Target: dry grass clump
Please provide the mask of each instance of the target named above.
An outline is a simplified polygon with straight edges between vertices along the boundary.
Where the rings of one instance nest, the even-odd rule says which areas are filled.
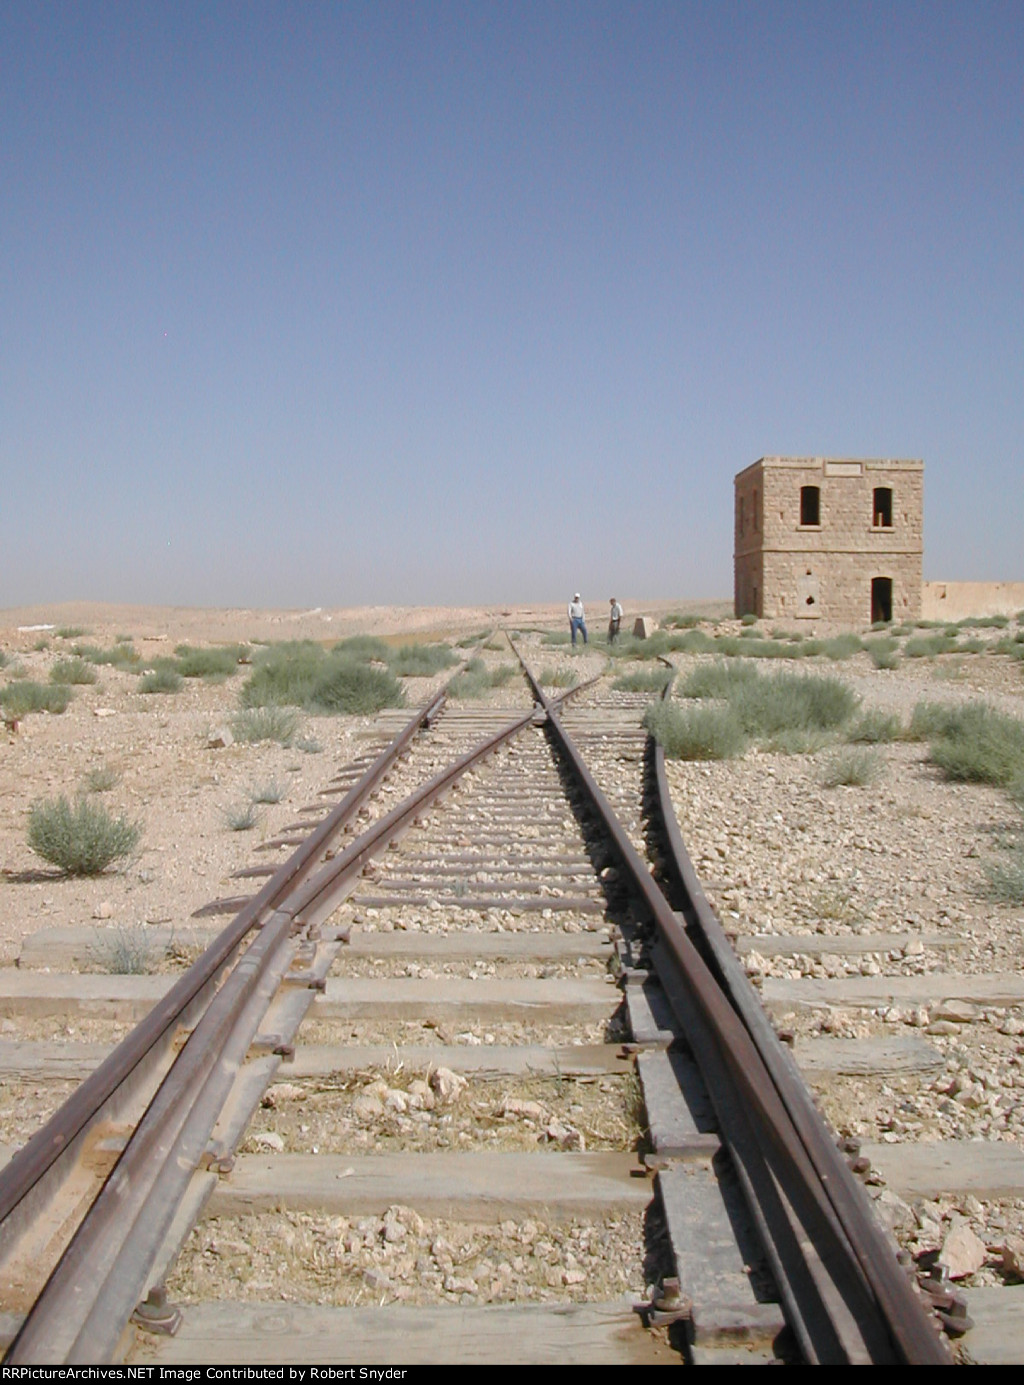
[[[141,827],[124,817],[115,818],[101,806],[83,797],[73,804],[63,795],[54,800],[35,802],[29,812],[28,845],[38,855],[68,875],[97,876],[114,862],[132,856],[141,835]]]
[[[675,676],[672,670],[663,667],[655,669],[646,670],[640,669],[621,676],[612,681],[612,689],[626,691],[661,692]]]
[[[1019,843],[1006,853],[1005,857],[986,863],[984,868],[990,896],[999,903],[1011,906],[1024,905],[1024,845]]]
[[[253,658],[253,671],[241,690],[240,700],[244,709],[298,707],[313,713],[367,715],[386,707],[404,705],[404,693],[393,673],[352,655],[353,641],[345,641],[349,652],[326,652],[311,640],[268,646]]]
[[[835,753],[826,766],[822,776],[823,785],[828,788],[843,786],[865,786],[878,778],[884,763],[881,754],[876,750],[864,748],[846,748]]]
[[[688,760],[722,760],[742,755],[747,746],[748,738],[738,718],[730,707],[683,706],[673,702],[656,702],[649,706],[644,717],[644,724],[670,758]]]
[[[430,644],[401,646],[389,660],[392,673],[399,677],[430,677],[459,662],[458,657],[447,644]]]
[[[288,747],[292,744],[298,725],[298,715],[293,709],[279,706],[244,708],[232,717],[231,728],[234,739],[241,743],[259,743],[272,740]]]
[[[901,720],[897,714],[888,713],[875,709],[864,712],[848,733],[848,739],[852,742],[871,744],[876,743],[891,742],[899,738],[902,728]]]
[[[84,792],[93,793],[99,793],[106,792],[112,789],[120,782],[121,776],[120,772],[110,766],[101,766],[89,770],[83,778],[82,784]]]
[[[241,662],[248,657],[248,648],[242,645],[194,647],[184,643],[175,648],[177,672],[186,678],[200,678],[209,682],[219,682],[236,673]]]
[[[538,681],[543,687],[570,688],[576,686],[579,680],[577,672],[572,669],[553,667],[548,667],[541,671],[538,677]]]
[[[944,710],[943,716],[933,711],[929,715],[930,760],[940,768],[948,779],[960,782],[986,783],[1008,788],[1024,777],[1024,721],[1001,712],[985,703],[975,702]],[[915,720],[922,723],[926,716],[915,708],[912,730]]]
[[[474,658],[469,661],[464,671],[454,676],[447,685],[447,691],[451,697],[460,700],[471,700],[484,696],[495,687],[503,686],[515,677],[517,670],[513,665],[502,665],[494,669],[488,669],[482,659]]]
[[[87,644],[76,644],[72,649],[72,654],[92,664],[110,666],[128,671],[135,671],[142,662],[142,656],[131,644],[119,642],[109,649]]]
[[[138,683],[138,691],[143,694],[175,694],[183,688],[184,682],[182,675],[170,664],[164,664],[143,674]]]
[[[57,659],[51,668],[49,676],[51,683],[67,685],[88,685],[95,684],[98,680],[98,676],[94,668],[87,662],[77,657]]]
[[[73,696],[70,686],[63,683],[48,685],[28,680],[19,680],[0,689],[0,705],[8,718],[17,719],[33,712],[64,713]]]

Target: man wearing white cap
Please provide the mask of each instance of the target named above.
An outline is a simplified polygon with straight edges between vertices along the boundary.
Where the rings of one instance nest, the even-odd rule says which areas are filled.
[[[581,632],[584,644],[588,644],[585,620],[584,607],[579,593],[576,593],[568,606],[568,615],[569,619],[572,644],[575,648],[577,631]]]

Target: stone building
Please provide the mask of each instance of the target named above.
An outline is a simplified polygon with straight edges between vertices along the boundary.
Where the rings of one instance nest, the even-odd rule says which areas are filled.
[[[735,476],[734,599],[736,617],[749,613],[780,620],[819,619],[854,625],[921,616],[923,528],[923,461],[913,460],[764,457]]]

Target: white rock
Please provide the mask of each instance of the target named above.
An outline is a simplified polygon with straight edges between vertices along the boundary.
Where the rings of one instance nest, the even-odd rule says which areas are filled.
[[[276,1152],[283,1152],[285,1145],[283,1138],[275,1132],[258,1132],[252,1136],[253,1142],[262,1148],[270,1149]]]
[[[966,1222],[961,1222],[952,1229],[944,1241],[939,1259],[951,1279],[959,1279],[975,1273],[984,1265],[986,1255],[986,1247]]]
[[[437,1097],[443,1102],[454,1101],[467,1085],[467,1079],[445,1067],[439,1067],[430,1075],[430,1084]]]

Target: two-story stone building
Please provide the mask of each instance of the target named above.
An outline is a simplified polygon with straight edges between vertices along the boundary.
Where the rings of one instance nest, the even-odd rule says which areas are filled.
[[[752,614],[777,619],[821,619],[846,624],[915,618],[921,612],[923,531],[923,461],[915,460],[776,457],[762,458],[735,476],[734,601],[736,615]]]

